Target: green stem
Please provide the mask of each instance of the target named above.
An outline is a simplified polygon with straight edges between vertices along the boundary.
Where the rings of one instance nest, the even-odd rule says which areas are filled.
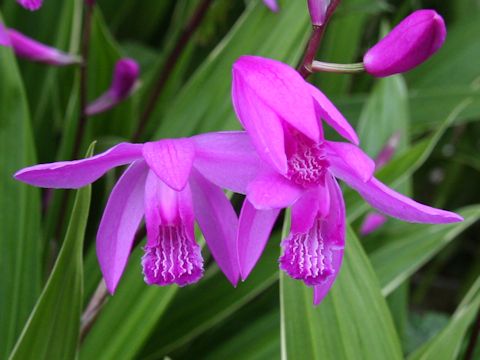
[[[344,64],[330,63],[318,61],[314,60],[311,67],[313,72],[328,72],[344,74],[350,74],[361,73],[365,71],[365,68],[363,63]]]

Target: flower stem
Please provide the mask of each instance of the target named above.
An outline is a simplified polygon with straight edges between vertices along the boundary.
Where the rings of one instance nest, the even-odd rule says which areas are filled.
[[[344,74],[352,74],[364,72],[365,68],[363,63],[345,64],[330,63],[318,61],[314,60],[311,66],[311,72],[328,72]]]
[[[325,22],[321,25],[313,25],[311,34],[305,50],[303,59],[297,69],[301,76],[305,79],[313,73],[312,65],[315,57],[320,45],[324,35],[326,27],[332,15],[336,9],[339,4],[341,0],[333,0],[328,9],[325,18]]]
[[[108,299],[108,291],[106,287],[103,279],[101,279],[99,283],[95,292],[91,298],[85,310],[82,315],[81,319],[80,338],[81,343],[86,337],[97,319],[100,312],[102,310]],[[134,243],[132,247],[132,251],[139,245],[142,240],[146,235],[146,229],[143,225],[140,230],[136,232]]]
[[[179,38],[175,46],[169,55],[159,75],[155,85],[147,101],[145,109],[140,118],[137,129],[133,136],[133,141],[139,141],[148,123],[149,119],[155,108],[156,103],[162,92],[172,71],[181,55],[206,14],[209,7],[213,0],[202,0],[199,4],[188,21]]]

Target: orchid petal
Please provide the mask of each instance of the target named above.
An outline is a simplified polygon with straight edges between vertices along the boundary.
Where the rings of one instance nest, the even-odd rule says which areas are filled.
[[[34,61],[51,65],[64,66],[76,64],[80,63],[80,58],[77,56],[63,52],[57,49],[39,42],[13,29],[9,29],[7,30],[11,45],[16,55],[27,60]]]
[[[148,165],[160,179],[173,189],[179,191],[185,188],[189,177],[195,155],[194,143],[189,139],[183,139],[177,139],[173,140],[169,139],[145,143],[143,150],[143,155]]]
[[[284,137],[282,124],[277,114],[264,104],[256,94],[248,88],[240,78],[237,79],[234,71],[234,80],[232,86],[232,98],[233,104],[236,114],[243,126],[247,131],[260,157],[278,171],[283,174],[287,172],[288,168],[284,145]]]
[[[28,10],[33,11],[37,10],[42,6],[43,0],[17,0],[17,4],[18,3],[23,7]]]
[[[237,216],[231,204],[221,189],[211,183],[206,179],[197,171],[193,168],[190,184],[192,191],[194,212],[199,226],[204,236],[206,242],[216,262],[228,279],[235,287],[238,282],[239,276],[238,258],[236,250],[236,238],[238,227],[238,221]]]
[[[234,131],[230,132],[224,132],[210,133],[198,135],[191,138],[195,145],[195,154],[194,167],[205,177],[219,187],[231,190],[235,192],[245,194],[247,186],[255,177],[264,164],[260,160],[250,139],[246,132],[241,132]]]
[[[312,227],[315,220],[318,216],[325,217],[328,215],[330,208],[330,195],[326,188],[322,186],[319,186],[306,192],[295,203],[292,207],[291,218],[291,232],[298,233],[306,233]]]
[[[254,207],[261,210],[276,208],[285,208],[291,205],[304,193],[305,189],[276,173],[267,173],[260,175],[250,183],[247,189],[247,197]]]
[[[37,165],[20,170],[13,176],[18,180],[36,186],[48,188],[79,188],[95,181],[112,168],[118,166],[130,163],[141,158],[143,145],[139,144],[122,143],[113,147],[105,152],[89,158],[80,160],[59,162]]]
[[[237,239],[238,258],[242,280],[246,279],[259,259],[265,247],[277,218],[281,209],[261,210],[255,209],[251,203],[246,199],[243,204],[239,221],[239,227]]]
[[[320,137],[320,133],[319,126],[316,120],[315,107],[307,84],[297,71],[288,65],[275,60],[254,56],[242,56],[237,60],[233,66],[233,75],[234,89],[236,89],[235,85],[243,87],[244,96],[248,97],[254,93],[258,98],[257,102],[261,102],[263,106],[268,108],[296,129],[314,141],[319,141]],[[243,105],[240,101],[244,99],[233,100],[237,103],[235,106],[237,110]]]
[[[349,186],[353,188],[369,203],[375,208],[385,214],[399,219],[405,221],[419,223],[449,223],[462,221],[464,219],[455,213],[430,207],[419,203],[399,193],[388,187],[377,179],[373,177],[367,182],[365,182],[355,174],[340,168],[331,168],[334,175],[346,182]]]
[[[307,84],[310,91],[311,96],[314,98],[316,106],[315,105],[316,112],[318,117],[322,119],[335,130],[343,137],[357,146],[359,144],[359,140],[358,136],[353,128],[345,118],[330,100],[317,88],[311,84]]]
[[[346,217],[345,210],[345,206],[341,190],[336,180],[332,177],[327,177],[326,181],[330,198],[330,210],[322,225],[322,231],[324,238],[332,241],[335,245],[332,249],[332,262],[333,274],[322,284],[314,286],[314,305],[318,305],[328,293],[337,277],[340,271],[344,253],[346,226],[345,221]]]
[[[326,141],[325,144],[325,148],[327,152],[327,157],[331,167],[342,169],[343,172],[349,172],[353,173],[364,182],[368,181],[372,177],[375,170],[375,162],[357,146],[346,143]]]
[[[113,189],[108,201],[102,217],[97,235],[96,248],[100,266],[108,291],[113,294],[123,273],[130,255],[136,232],[144,214],[144,192],[146,176],[148,172],[148,168],[144,161],[136,161],[126,170]]]

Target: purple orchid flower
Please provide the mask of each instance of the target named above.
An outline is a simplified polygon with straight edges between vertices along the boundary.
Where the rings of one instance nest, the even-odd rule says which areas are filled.
[[[277,0],[263,0],[264,3],[270,10],[274,12],[278,12],[279,10],[279,8]]]
[[[74,55],[65,53],[59,50],[41,43],[28,37],[13,29],[8,29],[3,26],[3,24],[0,24],[0,45],[11,47],[17,56],[31,61],[44,63],[49,65],[62,66],[76,64],[80,63],[80,58]]]
[[[419,65],[429,59],[434,53],[438,51],[445,41],[446,35],[446,27],[443,19],[438,13],[433,10],[419,10],[414,12],[397,25],[390,33],[367,52],[364,57],[364,64],[367,72],[377,77],[383,77],[408,71]]]
[[[23,7],[28,10],[33,11],[37,10],[42,6],[43,0],[17,0],[17,4],[18,3]]]
[[[248,183],[258,170],[259,160],[245,132],[226,132],[199,135],[194,137],[171,140],[163,140],[141,144],[121,143],[105,152],[87,159],[38,165],[26,168],[14,174],[16,179],[35,186],[51,188],[79,188],[95,181],[113,167],[130,164],[113,189],[107,204],[98,230],[96,246],[99,263],[109,293],[114,293],[129,258],[136,232],[144,215],[147,229],[147,242],[142,262],[146,284],[162,285],[177,284],[181,286],[196,282],[203,274],[203,262],[199,247],[194,240],[194,220],[196,219],[214,258],[230,282],[235,286],[239,277],[239,273],[235,246],[238,223],[237,217],[230,203],[221,189],[208,179],[223,183],[233,190],[244,192]]]
[[[328,292],[340,270],[345,244],[345,208],[342,194],[336,179],[340,179],[356,190],[374,207],[385,214],[410,222],[433,223],[447,223],[461,221],[461,217],[456,214],[422,205],[394,191],[372,176],[376,165],[358,146],[358,137],[351,126],[324,94],[308,83],[291,67],[278,61],[252,56],[242,56],[233,66],[232,100],[237,116],[251,138],[260,158],[264,161],[261,172],[247,187],[247,198],[241,211],[237,244],[241,278],[245,280],[262,253],[274,222],[281,208],[292,207],[290,235],[282,241],[283,253],[280,259],[280,267],[290,276],[314,288],[314,303],[318,304]],[[351,143],[327,141],[323,136],[321,120],[333,127],[337,132]]]
[[[100,113],[110,109],[117,105],[131,95],[134,91],[138,84],[139,66],[137,62],[133,59],[125,58],[118,61],[115,66],[112,82],[109,89],[97,99],[87,106],[85,113],[88,115],[92,115]]]

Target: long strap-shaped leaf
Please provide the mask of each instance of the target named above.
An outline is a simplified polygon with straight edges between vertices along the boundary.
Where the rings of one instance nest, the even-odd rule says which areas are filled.
[[[10,357],[11,360],[35,359],[39,360],[70,359],[75,359],[78,345],[83,288],[83,247],[85,231],[89,212],[91,192],[91,185],[79,190],[78,189],[67,232],[61,249],[51,274],[35,307]],[[92,145],[89,150],[90,155],[93,151]]]

